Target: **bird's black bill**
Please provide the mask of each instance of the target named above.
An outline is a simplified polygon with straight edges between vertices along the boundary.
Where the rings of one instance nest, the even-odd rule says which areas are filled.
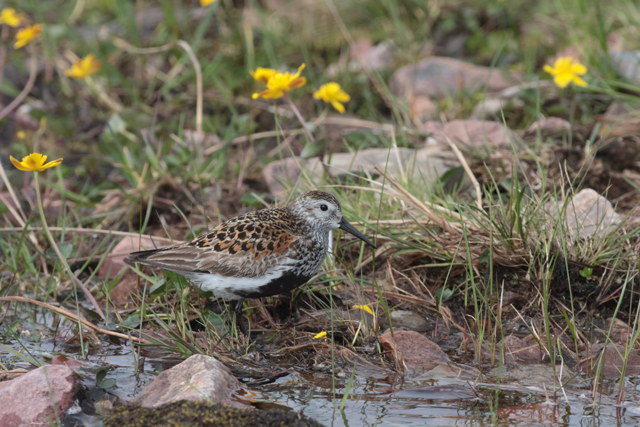
[[[351,234],[360,239],[366,243],[370,246],[375,249],[377,249],[377,247],[365,236],[361,233],[347,221],[343,217],[340,222],[339,224],[339,228]]]

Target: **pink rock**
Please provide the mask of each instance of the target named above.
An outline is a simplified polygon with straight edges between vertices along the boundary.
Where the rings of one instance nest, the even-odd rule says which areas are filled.
[[[541,133],[546,134],[555,133],[570,130],[572,125],[566,120],[556,117],[547,117],[533,123],[527,130],[526,133],[535,133],[539,129]]]
[[[80,386],[80,378],[69,367],[62,365],[48,365],[39,368],[10,381],[0,382],[0,426],[4,427],[23,426],[50,426],[51,422],[62,419],[66,411],[74,404],[74,397]]]
[[[503,76],[500,70],[482,66],[478,66],[452,58],[434,56],[416,63],[408,65],[396,71],[393,75],[389,85],[392,92],[397,96],[408,99],[412,96],[422,95],[431,98],[440,98],[454,93],[463,87],[469,90],[480,90],[486,82],[488,92],[495,92],[509,87],[510,83]]]
[[[409,178],[421,183],[432,184],[441,176],[449,170],[460,165],[454,154],[439,147],[425,147],[417,150],[405,148],[399,148],[394,150],[375,148],[370,148],[355,152],[333,154],[330,159],[325,159],[329,169],[336,177],[350,171],[355,174],[367,173],[376,176],[380,174],[375,170],[375,166],[379,166],[393,176],[400,176],[404,174]],[[305,176],[316,182],[320,183],[325,172],[317,157],[305,160],[295,157],[272,162],[262,169],[263,178],[272,194],[283,197],[291,183],[295,182],[301,173],[301,165],[305,170]]]
[[[431,133],[432,137],[427,144],[435,142],[433,140],[442,142],[446,145],[447,138],[454,144],[460,147],[469,146],[477,147],[492,146],[499,146],[508,145],[510,141],[509,130],[502,124],[497,122],[481,120],[454,120],[445,124],[430,122],[425,123],[421,128],[422,131]]]
[[[129,404],[150,408],[160,406],[164,404],[184,400],[207,400],[215,403],[219,403],[238,408],[247,408],[246,404],[241,403],[240,396],[246,396],[254,394],[243,387],[226,366],[213,357],[202,355],[193,355],[183,362],[163,372],[135,398]]]
[[[504,363],[539,363],[542,358],[542,354],[539,345],[535,341],[527,342],[513,335],[507,335],[501,342],[496,345],[497,349],[501,349],[504,345],[505,360]]]
[[[145,237],[136,237],[128,236],[123,239],[114,247],[109,256],[100,267],[99,272],[99,277],[103,279],[107,277],[107,275],[111,278],[115,277],[126,265],[124,259],[128,253],[136,251],[152,249],[159,247],[166,246],[166,243],[162,242],[156,242],[155,245],[151,238]]]
[[[625,346],[620,344],[608,344],[604,352],[604,344],[596,344],[588,351],[582,353],[582,359],[578,365],[577,370],[586,372],[589,375],[593,374],[600,365],[601,373],[605,378],[619,378],[624,368],[625,376],[640,374],[640,356],[637,351],[632,350],[626,355],[627,350]],[[626,358],[626,367],[625,362],[624,358]]]
[[[379,341],[384,350],[389,352],[398,353],[409,369],[413,370],[423,368],[432,368],[435,364],[451,363],[450,359],[438,345],[419,333],[412,331],[395,331],[393,337],[389,330],[379,337]]]
[[[566,210],[566,220],[570,234],[575,238],[581,237],[586,238],[596,235],[601,235],[611,232],[621,220],[619,215],[615,211],[612,204],[605,198],[592,189],[583,189],[574,196],[569,203]]]

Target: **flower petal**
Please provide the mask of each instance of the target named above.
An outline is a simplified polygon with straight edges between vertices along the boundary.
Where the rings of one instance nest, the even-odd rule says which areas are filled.
[[[355,305],[351,308],[357,309],[361,309],[367,312],[372,315],[374,315],[374,313],[368,305]]]
[[[62,163],[63,159],[64,158],[60,158],[60,159],[55,160],[41,166],[41,167],[37,170],[42,171],[48,168],[54,167]]]
[[[554,77],[554,81],[556,85],[562,88],[565,88],[572,80],[574,76],[572,74],[568,73],[564,73],[558,74]]]
[[[289,88],[292,89],[298,88],[306,84],[306,78],[304,77],[300,77],[294,80],[289,83]]]
[[[11,156],[10,155],[10,159],[13,165],[18,169],[22,171],[30,171],[33,170],[25,166],[20,162],[16,159]]]
[[[341,113],[341,114],[345,112],[345,110],[344,105],[337,101],[332,101],[331,103],[334,108]]]
[[[586,87],[588,86],[587,82],[578,76],[573,76],[573,80],[572,78],[573,83],[577,85],[577,86]]]
[[[543,70],[544,71],[552,75],[554,75],[556,74],[556,70],[549,65],[544,65]]]
[[[578,75],[582,75],[586,74],[587,70],[585,66],[577,62],[571,65],[571,72],[572,72]]]

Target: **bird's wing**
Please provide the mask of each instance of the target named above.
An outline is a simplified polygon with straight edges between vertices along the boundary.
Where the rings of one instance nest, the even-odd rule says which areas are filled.
[[[270,269],[293,255],[298,238],[276,224],[260,221],[255,215],[249,214],[228,221],[187,243],[154,250],[131,253],[125,261],[130,264],[139,263],[178,272],[189,273],[211,273],[232,277],[256,277],[264,274]]]

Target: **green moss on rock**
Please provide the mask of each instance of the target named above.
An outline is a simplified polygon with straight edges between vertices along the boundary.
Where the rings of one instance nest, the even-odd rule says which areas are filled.
[[[310,419],[299,413],[293,412],[288,412],[278,409],[261,410],[232,408],[221,404],[198,401],[179,401],[153,408],[145,408],[136,406],[124,405],[114,410],[104,421],[104,427],[146,427],[165,426],[206,427],[210,426],[241,427],[323,427],[317,421]]]

